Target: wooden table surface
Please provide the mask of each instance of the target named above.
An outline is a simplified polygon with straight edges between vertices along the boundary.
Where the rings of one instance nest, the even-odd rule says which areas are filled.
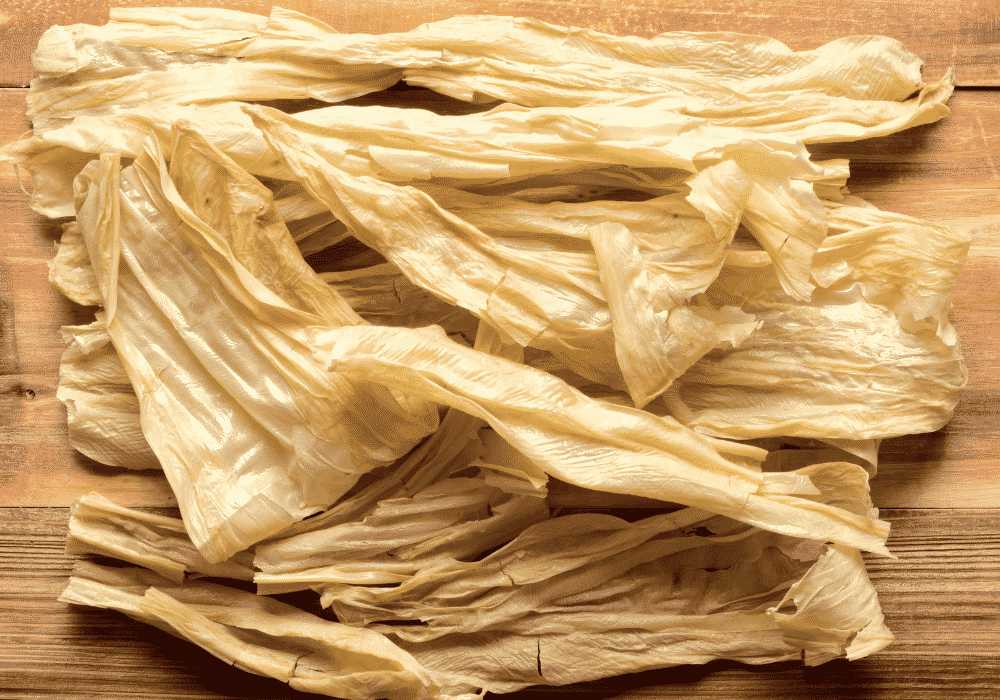
[[[1000,53],[1000,4],[995,0],[851,0],[837,3],[812,0],[675,1],[549,0],[285,0],[284,6],[310,14],[345,32],[405,31],[423,22],[465,13],[518,15],[621,34],[649,36],[668,30],[729,30],[773,36],[795,49],[808,49],[847,34],[885,34],[899,38],[925,60],[924,78],[937,79],[948,65],[957,66],[957,85],[950,119],[881,139],[812,149],[819,155],[851,158],[850,190],[880,207],[961,228],[976,236],[955,293],[954,319],[963,343],[970,379],[951,423],[939,432],[885,441],[872,496],[893,528],[888,543],[898,560],[866,557],[895,644],[858,662],[836,662],[808,669],[797,663],[752,668],[725,662],[646,673],[566,687],[524,691],[507,697],[628,698],[995,698],[1000,697],[1000,399]],[[76,608],[56,601],[73,564],[63,550],[70,503],[80,494],[95,489],[124,505],[163,509],[177,505],[162,475],[131,473],[104,467],[74,452],[67,443],[64,409],[55,397],[61,351],[60,326],[89,319],[89,311],[66,300],[47,284],[47,265],[60,227],[31,212],[13,171],[0,171],[0,524],[0,698],[304,698],[278,682],[235,671],[197,649],[113,612]],[[83,4],[68,0],[7,0],[0,10],[0,144],[13,140],[29,127],[24,118],[26,85],[32,74],[29,57],[42,31],[52,24],[105,23],[108,3]],[[268,13],[265,0],[176,2]],[[162,4],[143,0],[125,0],[121,5]]]

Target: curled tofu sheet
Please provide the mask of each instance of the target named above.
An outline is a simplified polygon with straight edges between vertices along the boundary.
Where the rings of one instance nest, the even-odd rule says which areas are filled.
[[[98,152],[117,152],[134,157],[145,135],[136,134],[136,125],[164,130],[186,110],[185,118],[202,119],[199,129],[254,174],[274,175],[260,137],[238,113],[237,102],[315,99],[335,103],[385,89],[400,81],[432,89],[456,99],[493,104],[500,117],[524,115],[525,108],[540,109],[542,120],[558,122],[557,113],[596,106],[665,117],[688,134],[709,128],[756,139],[768,136],[807,143],[842,141],[881,136],[946,117],[954,80],[953,72],[925,85],[920,76],[920,60],[895,40],[876,36],[845,37],[810,51],[792,51],[779,42],[762,37],[675,32],[648,39],[615,36],[520,18],[466,15],[424,25],[410,32],[380,35],[339,34],[330,27],[292,11],[275,8],[270,17],[208,8],[114,8],[106,26],[56,26],[44,33],[33,59],[39,77],[33,81],[28,110],[34,129],[32,139],[2,148],[0,158],[30,169],[36,184],[31,205],[47,216],[71,216],[71,179]],[[649,129],[648,118],[608,121],[620,141],[630,142]],[[381,151],[383,162],[402,162],[415,157],[391,148]],[[303,119],[326,120],[323,108],[302,112]],[[478,165],[481,177],[503,168],[496,162]],[[367,110],[361,121],[368,124],[375,110]]]
[[[60,363],[57,397],[66,407],[69,440],[74,449],[103,464],[137,470],[153,470],[162,468],[142,431],[139,402],[127,372],[108,334],[103,313],[94,321],[87,325],[62,327],[61,333],[67,346]]]
[[[382,697],[391,681],[415,697],[472,699],[489,692],[509,692],[533,685],[559,685],[654,668],[726,658],[756,664],[803,658],[812,665],[837,657],[860,658],[892,642],[857,549],[777,534],[691,507],[630,522],[606,514],[588,513],[550,517],[538,494],[520,496],[489,485],[491,467],[476,477],[451,475],[412,494],[387,496],[385,480],[373,483],[327,513],[257,547],[258,591],[279,592],[309,585],[336,614],[338,622],[330,622],[264,596],[196,579],[200,575],[244,579],[246,556],[233,561],[226,572],[203,562],[178,527],[179,521],[123,508],[91,494],[75,504],[70,522],[73,551],[109,554],[153,569],[108,568],[80,561],[60,600],[115,609],[190,640],[240,668],[288,682],[292,687],[351,699]],[[863,515],[871,513],[865,476],[849,465],[830,463],[809,467],[818,501]],[[370,688],[348,682],[366,672]],[[350,656],[363,648],[369,659]],[[342,666],[325,668],[334,657]]]
[[[628,387],[636,406],[643,406],[665,390],[672,380],[706,352],[722,344],[737,344],[754,329],[754,319],[734,308],[722,309],[687,302],[705,289],[720,269],[736,225],[720,229],[705,226],[697,209],[675,197],[666,196],[631,206],[541,205],[473,195],[443,185],[421,188],[395,185],[367,176],[354,176],[326,161],[301,132],[279,117],[253,109],[252,114],[268,140],[300,178],[306,190],[346,224],[353,235],[385,256],[414,284],[492,324],[507,340],[552,352],[578,374],[613,387]],[[657,326],[665,320],[662,337],[644,360],[630,351],[637,329]],[[633,287],[628,305],[619,296],[624,284]],[[648,266],[638,246],[641,241],[650,259]],[[602,215],[618,220],[610,230]],[[627,283],[617,274],[627,268]],[[486,231],[471,222],[482,221]],[[607,361],[617,354],[618,363]]]
[[[437,426],[434,408],[395,395],[378,385],[363,387],[320,368],[307,352],[306,327],[318,324],[364,322],[304,265],[294,246],[270,205],[268,192],[216,152],[206,151],[232,169],[226,178],[219,170],[220,162],[193,148],[188,156],[220,178],[208,192],[196,184],[197,201],[184,200],[186,169],[175,168],[176,184],[152,140],[148,151],[125,169],[114,156],[103,156],[78,177],[78,216],[104,303],[108,333],[124,365],[139,401],[142,431],[166,472],[194,542],[209,561],[220,561],[309,514],[329,506],[371,468],[392,462]],[[236,251],[254,241],[253,250],[269,250],[265,280],[253,275],[254,259],[241,264]],[[223,212],[214,230],[197,212]]]
[[[708,353],[679,379],[663,397],[673,416],[700,433],[735,439],[786,436],[853,441],[874,440],[937,430],[950,419],[967,376],[958,338],[948,317],[955,281],[971,238],[950,228],[871,208],[831,203],[829,209],[831,231],[814,258],[812,275],[819,286],[807,304],[787,297],[777,282],[777,272],[764,255],[735,257],[707,293],[718,303],[736,303],[763,322],[759,330],[737,348]]]
[[[817,503],[807,497],[816,492],[807,476],[795,473],[763,473],[755,466],[767,453],[739,443],[704,438],[669,418],[592,399],[544,371],[472,350],[452,341],[438,328],[413,329],[356,327],[318,331],[312,338],[318,360],[333,372],[359,380],[377,382],[407,394],[453,407],[487,421],[495,431],[548,474],[574,484],[612,493],[636,494],[702,508],[767,529],[796,536],[835,541],[869,551],[889,554],[884,543],[888,524]]]
[[[852,138],[880,135],[879,128],[904,128],[936,120],[946,113],[942,83],[923,84],[919,59],[892,38],[868,36],[846,37],[809,51],[794,52],[776,40],[745,35],[672,32],[649,39],[615,36],[523,18],[464,15],[423,25],[409,32],[378,35],[342,34],[322,23],[293,11],[275,8],[269,16],[210,9],[114,8],[107,26],[53,27],[43,36],[33,62],[40,77],[28,109],[32,118],[44,122],[141,102],[211,103],[226,100],[312,98],[335,102],[383,89],[400,80],[466,101],[485,102],[504,101],[528,107],[603,105],[630,101],[657,102],[661,108],[705,116],[723,123],[746,123],[762,129],[796,130],[806,139],[826,140],[841,132]],[[67,85],[59,78],[75,72],[85,79]]]
[[[295,690],[354,700],[464,699],[471,697],[463,691],[443,693],[441,686],[412,656],[379,633],[332,622],[285,603],[228,586],[202,581],[176,582],[143,568],[116,568],[81,562],[60,601],[117,610],[197,645],[231,666],[288,683]]]

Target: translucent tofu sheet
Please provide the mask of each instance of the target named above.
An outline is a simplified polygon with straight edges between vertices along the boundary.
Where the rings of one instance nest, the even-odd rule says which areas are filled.
[[[150,151],[122,172],[117,156],[104,156],[78,178],[80,221],[107,310],[107,328],[140,400],[140,422],[177,494],[194,540],[209,560],[220,561],[301,518],[328,506],[351,487],[359,475],[377,465],[391,463],[436,426],[437,415],[431,406],[398,399],[380,385],[357,389],[351,382],[322,370],[305,350],[303,325],[324,322],[319,315],[291,306],[237,261],[233,249],[248,232],[237,228],[212,230],[188,208],[155,151]],[[289,269],[289,288],[309,301],[309,269]],[[260,211],[242,222],[251,227],[260,224],[267,211]],[[353,431],[344,420],[358,423]],[[276,258],[272,270],[282,271]],[[224,192],[226,181],[215,181]],[[333,295],[327,285],[317,287]]]
[[[727,266],[708,293],[719,303],[742,302],[743,308],[764,323],[741,347],[707,354],[673,385],[664,399],[674,417],[700,432],[733,439],[785,436],[855,440],[876,439],[937,430],[949,420],[967,376],[957,335],[948,317],[956,276],[971,239],[946,227],[867,207],[829,203],[830,233],[813,260],[813,277],[821,286],[806,305],[784,296],[772,269],[747,260]]]
[[[847,194],[848,161],[814,162],[806,144],[879,137],[945,117],[954,75],[924,83],[918,58],[889,37],[846,37],[808,51],[792,51],[773,39],[728,33],[675,32],[644,40],[508,17],[459,16],[393,35],[343,34],[304,15],[276,7],[269,16],[204,8],[117,8],[106,26],[52,27],[40,40],[28,103],[31,137],[0,147],[0,161],[31,172],[33,209],[64,224],[49,279],[67,298],[96,310],[93,322],[65,328],[59,387],[73,447],[115,469],[163,469],[180,505],[180,519],[139,512],[87,493],[72,508],[67,551],[123,560],[124,569],[81,559],[60,600],[122,611],[201,646],[231,665],[333,698],[462,699],[720,658],[752,663],[862,658],[892,643],[860,553],[890,556],[887,527],[867,495],[881,439],[938,429],[950,419],[967,375],[950,315],[953,287],[970,240],[948,228],[875,208]],[[551,491],[626,495],[661,506],[642,515],[561,509],[549,495]],[[310,614],[276,597],[314,594],[325,611]]]

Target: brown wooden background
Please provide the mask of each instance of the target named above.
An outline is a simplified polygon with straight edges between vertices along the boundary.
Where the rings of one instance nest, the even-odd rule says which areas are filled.
[[[885,651],[857,662],[835,662],[809,670],[796,663],[755,668],[724,662],[640,674],[568,687],[524,691],[509,698],[843,698],[904,700],[1000,697],[1000,322],[1000,3],[996,0],[744,0],[726,3],[710,0],[399,0],[287,0],[281,5],[310,14],[342,31],[377,33],[410,29],[424,22],[466,13],[518,15],[616,33],[649,36],[668,30],[727,30],[772,36],[799,50],[848,34],[886,34],[900,39],[925,60],[925,78],[938,78],[948,65],[956,65],[958,85],[949,120],[880,139],[814,150],[823,155],[852,159],[851,191],[882,207],[972,231],[976,238],[956,291],[954,315],[969,366],[969,381],[952,423],[936,433],[886,441],[872,499],[893,526],[888,545],[900,559],[868,558],[869,570],[897,641]],[[55,602],[73,563],[63,552],[69,504],[81,493],[95,489],[125,505],[167,509],[176,504],[162,476],[106,469],[72,451],[66,442],[65,414],[55,395],[62,345],[57,328],[89,316],[47,285],[47,264],[60,228],[30,212],[13,171],[0,170],[0,310],[6,321],[0,333],[0,698],[132,698],[303,698],[280,683],[233,671],[201,651],[119,615]],[[70,0],[7,0],[0,8],[0,143],[11,141],[30,127],[23,118],[26,86],[33,74],[29,58],[42,31],[52,24],[105,23],[108,0],[87,5]],[[262,0],[175,0],[172,4],[228,7],[267,14],[270,4]],[[121,0],[119,6],[171,4],[146,0]]]

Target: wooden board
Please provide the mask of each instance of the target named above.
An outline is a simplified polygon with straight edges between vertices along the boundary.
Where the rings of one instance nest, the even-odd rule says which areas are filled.
[[[880,207],[944,223],[973,233],[975,240],[955,293],[954,319],[963,343],[970,379],[952,422],[937,433],[886,440],[871,494],[893,527],[888,545],[899,559],[867,558],[895,643],[883,652],[855,663],[839,662],[808,670],[797,663],[755,668],[724,662],[672,669],[568,687],[527,691],[507,697],[626,698],[941,698],[995,698],[1000,689],[1000,400],[1000,92],[982,87],[1000,84],[1000,34],[996,0],[885,0],[847,3],[682,0],[670,4],[649,0],[628,3],[428,0],[336,2],[289,0],[282,5],[314,15],[342,31],[394,32],[460,13],[524,14],[557,23],[646,36],[674,29],[712,29],[771,35],[797,49],[810,48],[847,33],[878,33],[898,37],[926,60],[925,76],[935,77],[949,64],[957,65],[960,87],[951,101],[950,119],[881,139],[812,148],[815,157],[848,157],[852,163],[851,191]],[[196,649],[116,614],[56,603],[73,561],[62,552],[70,503],[80,494],[95,489],[123,504],[157,509],[177,505],[162,475],[129,473],[104,467],[74,452],[66,442],[65,413],[55,396],[61,344],[59,326],[88,320],[89,311],[62,298],[47,282],[48,264],[60,227],[31,213],[14,172],[0,168],[0,301],[6,321],[0,336],[0,698],[191,698],[303,698],[279,683],[232,670]],[[32,75],[28,58],[41,32],[52,23],[104,22],[108,7],[53,0],[32,4],[16,0],[0,9],[0,85],[25,85]],[[0,144],[25,132],[23,88],[0,89]],[[269,5],[255,0],[172,4],[220,5],[266,14]]]

